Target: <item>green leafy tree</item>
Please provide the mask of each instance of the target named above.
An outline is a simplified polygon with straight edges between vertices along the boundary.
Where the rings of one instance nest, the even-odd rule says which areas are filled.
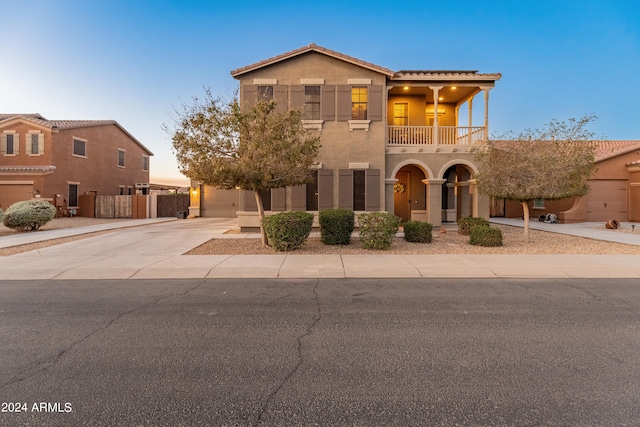
[[[586,128],[589,123],[596,119],[595,115],[591,114],[578,119],[572,118],[565,122],[553,120],[542,129],[528,129],[517,135],[511,133],[494,140],[490,140],[476,155],[479,172],[477,177],[479,191],[490,196],[521,202],[524,212],[524,229],[525,239],[529,240],[529,202],[536,199],[555,200],[586,195],[589,189],[586,181],[595,170],[594,159],[595,146],[592,141],[595,135]]]
[[[230,102],[213,96],[208,89],[202,101],[195,97],[193,105],[183,105],[173,130],[164,124],[164,129],[172,135],[172,143],[180,171],[193,180],[222,189],[240,189],[254,192],[258,210],[263,245],[267,244],[263,226],[264,212],[260,191],[304,184],[312,181],[312,168],[319,151],[321,138],[303,128],[300,111],[277,108],[276,101],[261,101],[241,109],[236,96]]]

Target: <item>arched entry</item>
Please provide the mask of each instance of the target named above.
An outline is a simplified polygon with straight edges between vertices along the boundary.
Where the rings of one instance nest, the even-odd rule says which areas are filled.
[[[442,185],[442,207],[443,221],[448,222],[457,222],[460,218],[465,217],[472,216],[473,210],[473,195],[470,189],[470,181],[472,178],[472,172],[468,166],[463,164],[455,164],[448,167],[442,178],[446,180]]]
[[[413,164],[403,165],[396,173],[394,178],[397,180],[394,186],[394,214],[402,219],[403,223],[412,219],[415,220],[427,221],[427,212],[428,186],[422,181],[427,178],[424,171],[419,167]]]

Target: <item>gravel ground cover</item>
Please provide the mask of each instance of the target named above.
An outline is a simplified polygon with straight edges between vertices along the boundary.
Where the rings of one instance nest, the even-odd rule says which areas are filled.
[[[450,229],[443,233],[434,230],[432,243],[424,244],[406,242],[402,237],[397,237],[389,250],[367,250],[362,248],[358,238],[353,238],[349,246],[330,246],[322,244],[319,238],[311,238],[300,248],[289,253],[294,254],[447,254],[640,254],[640,246],[627,245],[535,230],[531,230],[529,243],[525,241],[522,228],[499,225],[492,225],[502,230],[504,247],[486,248],[467,244],[470,237],[459,234],[455,229]],[[277,253],[271,248],[262,246],[259,239],[249,238],[226,238],[213,239],[189,251],[185,255],[213,255],[270,254]],[[110,230],[57,239],[8,248],[0,249],[0,256],[7,256],[108,233],[114,230]],[[76,227],[105,223],[130,221],[126,219],[104,219],[75,217],[73,218],[56,218],[41,228],[43,230]],[[0,236],[16,233],[0,224]],[[631,230],[609,230],[613,232],[631,232]]]
[[[368,250],[362,248],[358,238],[353,238],[348,246],[330,246],[322,244],[319,238],[309,238],[302,247],[291,252],[291,254],[476,254],[640,254],[640,246],[628,245],[535,230],[530,230],[530,240],[525,242],[523,228],[500,225],[492,225],[502,230],[504,246],[492,248],[468,245],[469,236],[462,235],[454,230],[449,230],[445,233],[433,232],[433,242],[424,244],[408,242],[397,236],[389,250]],[[185,255],[203,255],[272,254],[276,252],[271,248],[261,246],[259,239],[225,239],[213,239],[189,251]]]

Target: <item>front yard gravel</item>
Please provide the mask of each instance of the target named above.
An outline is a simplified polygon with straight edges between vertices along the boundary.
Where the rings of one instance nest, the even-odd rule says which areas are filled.
[[[359,239],[353,238],[348,246],[331,246],[322,244],[319,238],[311,238],[300,248],[288,253],[301,255],[328,254],[489,254],[640,254],[640,246],[628,245],[535,230],[530,230],[530,241],[525,242],[523,228],[500,225],[491,225],[502,230],[503,236],[503,247],[481,247],[468,244],[469,236],[462,235],[454,230],[449,230],[445,233],[433,232],[433,242],[424,244],[407,242],[401,237],[397,237],[389,250],[368,250],[361,247]],[[222,238],[211,240],[189,251],[185,255],[207,255],[272,254],[277,253],[271,248],[262,246],[259,239],[249,238]]]

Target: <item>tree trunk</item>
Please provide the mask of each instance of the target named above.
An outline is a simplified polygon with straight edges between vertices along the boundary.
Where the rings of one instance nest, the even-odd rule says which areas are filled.
[[[263,246],[268,246],[267,240],[263,225],[264,214],[264,210],[261,197],[259,191],[254,191],[254,193],[258,210],[259,221],[260,223],[261,241]]]
[[[523,207],[524,217],[524,231],[525,241],[529,243],[529,227],[530,217],[529,206],[528,201],[522,201],[521,203]]]

